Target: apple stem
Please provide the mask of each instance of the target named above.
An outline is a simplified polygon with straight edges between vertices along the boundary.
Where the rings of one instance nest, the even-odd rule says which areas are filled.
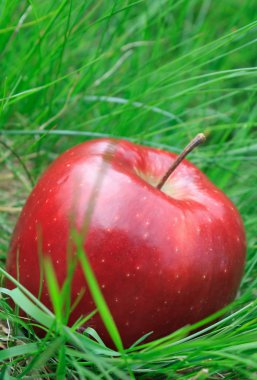
[[[167,180],[181,162],[191,151],[206,140],[206,136],[202,133],[198,133],[194,138],[184,149],[181,153],[175,160],[171,166],[165,174],[157,186],[157,189],[161,190]]]

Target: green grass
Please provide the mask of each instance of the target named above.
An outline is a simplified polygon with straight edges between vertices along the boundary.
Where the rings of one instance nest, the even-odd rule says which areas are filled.
[[[0,302],[0,358],[1,378],[83,379],[178,378],[199,380],[208,379],[256,379],[257,373],[257,227],[257,107],[256,103],[257,91],[257,9],[255,0],[231,0],[220,2],[213,0],[79,1],[73,0],[1,0],[0,6],[0,139],[4,142],[0,146],[0,258],[3,269],[11,233],[20,210],[32,187],[31,178],[35,182],[44,169],[59,154],[75,144],[95,137],[108,136],[122,137],[136,142],[179,152],[197,132],[208,132],[208,142],[189,157],[235,202],[243,217],[247,233],[248,249],[245,273],[237,299],[222,315],[220,320],[203,331],[189,335],[189,326],[159,341],[146,344],[142,342],[129,350],[122,350],[118,332],[98,289],[87,261],[82,263],[85,274],[90,279],[99,309],[120,350],[116,352],[105,347],[96,331],[88,329],[87,334],[78,334],[76,329],[83,321],[72,327],[66,327],[60,315],[60,305],[56,302],[56,316],[19,286],[11,292],[3,287]],[[33,329],[33,323],[43,325],[47,332],[45,339],[39,339]],[[25,306],[33,321],[17,317],[17,308]],[[59,290],[52,274],[49,279],[53,297],[58,299]],[[14,311],[7,302],[7,296],[12,297],[16,306]]]

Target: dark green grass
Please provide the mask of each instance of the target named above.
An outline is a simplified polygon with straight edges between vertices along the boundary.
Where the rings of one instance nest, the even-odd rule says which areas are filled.
[[[8,292],[4,287],[0,301],[0,366],[3,379],[21,378],[120,379],[134,378],[233,379],[255,379],[257,375],[257,227],[257,105],[257,9],[255,1],[232,0],[221,2],[212,0],[100,1],[2,0],[0,6],[0,137],[4,143],[0,148],[0,260],[4,268],[11,233],[19,212],[32,187],[31,178],[35,181],[50,162],[59,154],[76,143],[102,136],[122,137],[137,142],[177,152],[199,131],[208,133],[208,142],[191,155],[191,159],[235,202],[243,217],[247,233],[248,249],[245,273],[237,299],[222,315],[221,320],[200,332],[189,335],[189,326],[159,341],[146,344],[142,342],[130,350],[122,351],[115,325],[104,304],[87,262],[82,260],[85,274],[95,295],[97,305],[121,352],[115,352],[104,347],[96,332],[90,328],[85,335],[75,332],[81,321],[69,329],[61,318],[60,305],[55,301],[55,316],[20,288],[9,294],[14,300],[17,307],[13,311],[6,301]],[[48,277],[53,299],[58,299],[59,290],[53,275]],[[44,339],[39,339],[33,329],[33,322],[45,327],[47,334]],[[17,308],[24,306],[34,321],[17,317]],[[24,164],[31,175],[24,170]]]

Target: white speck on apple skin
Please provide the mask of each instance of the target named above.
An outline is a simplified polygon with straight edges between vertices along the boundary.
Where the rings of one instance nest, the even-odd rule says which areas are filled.
[[[67,162],[66,167],[70,167],[71,165],[72,164],[68,163]]]
[[[56,216],[55,218],[54,216],[53,221],[56,222],[57,220]]]
[[[178,289],[177,294],[181,294],[181,290],[179,290]]]
[[[117,297],[114,299],[115,303],[118,303],[119,301],[119,299]]]
[[[126,273],[126,277],[130,277],[132,275],[130,273]]]
[[[204,279],[205,280],[207,276],[204,274],[202,277],[202,279]]]
[[[140,266],[136,266],[136,270],[140,270]]]
[[[104,263],[105,263],[105,259],[101,259],[101,262]]]
[[[106,288],[106,286],[107,285],[103,284],[102,283],[101,288],[105,289],[103,288]]]
[[[32,226],[31,225],[28,227],[30,231],[32,230]]]
[[[176,274],[175,277],[177,279],[179,279],[180,275],[179,277],[179,274]]]
[[[28,274],[27,273],[26,278],[30,278],[30,274]]]
[[[179,252],[179,248],[177,247],[175,247],[175,252],[178,253]]]
[[[191,306],[190,309],[190,311],[193,311],[194,310],[194,306]]]
[[[26,263],[27,261],[26,257],[25,259],[24,257],[23,262]]]
[[[124,323],[126,324],[124,325],[129,326],[129,322],[128,321]]]
[[[149,237],[149,233],[145,233],[143,236],[144,241],[145,240]]]
[[[210,218],[208,218],[208,222],[211,223],[212,223],[212,219]]]

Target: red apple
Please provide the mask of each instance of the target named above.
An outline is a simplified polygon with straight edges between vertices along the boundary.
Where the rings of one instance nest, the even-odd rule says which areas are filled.
[[[76,226],[80,231],[88,214],[90,200],[94,199],[93,211],[90,217],[88,230],[84,237],[84,247],[104,296],[119,330],[125,347],[129,346],[144,334],[153,331],[151,339],[162,337],[187,324],[191,324],[215,312],[232,301],[236,295],[243,272],[246,247],[245,234],[242,220],[235,206],[197,167],[184,159],[162,186],[157,186],[177,157],[175,154],[119,140],[101,139],[76,145],[56,159],[44,173],[27,200],[14,231],[8,256],[7,270],[35,295],[39,294],[40,276],[39,244],[44,255],[50,255],[60,284],[64,283],[67,273],[67,252],[70,240],[71,219],[75,221]],[[83,289],[87,289],[81,300],[70,316],[69,324],[73,323],[81,316],[92,312],[95,306],[87,286],[82,269],[79,264],[75,270],[71,291],[72,303]],[[106,344],[110,344],[110,339],[99,315],[95,315],[87,324],[95,328]],[[47,287],[44,280],[41,297],[42,303],[52,308]],[[106,155],[109,145],[114,145],[113,157]],[[103,162],[108,163],[103,170]]]

